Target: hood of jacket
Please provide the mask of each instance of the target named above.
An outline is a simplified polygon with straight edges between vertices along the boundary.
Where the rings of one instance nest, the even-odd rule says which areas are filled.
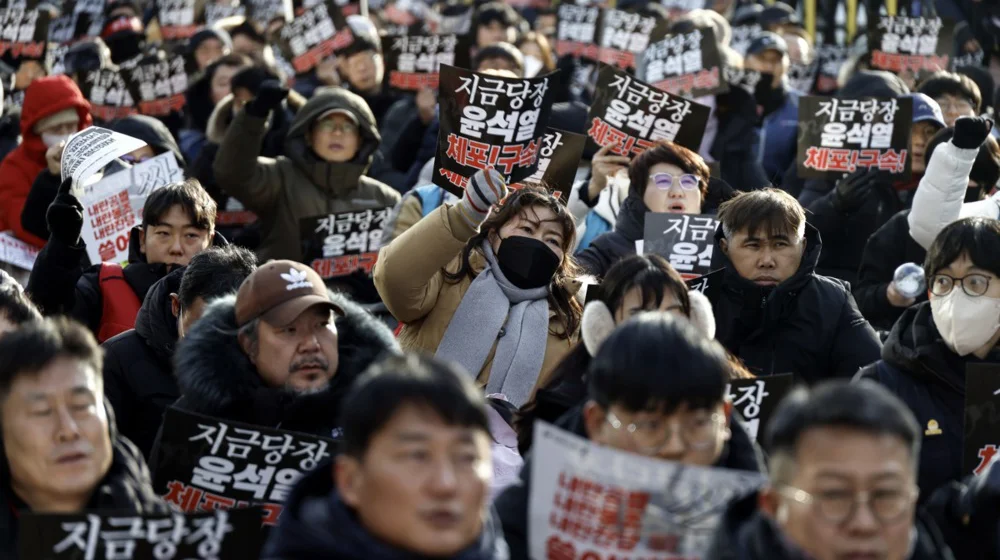
[[[327,389],[312,395],[297,395],[282,389],[265,387],[254,366],[242,349],[235,334],[235,295],[216,299],[206,309],[202,317],[178,344],[174,357],[175,371],[185,408],[197,412],[221,411],[243,404],[267,402],[274,410],[247,411],[262,415],[273,412],[281,417],[282,412],[290,407],[313,407],[329,403],[332,396],[342,394],[363,371],[385,351],[398,352],[399,348],[391,330],[358,305],[340,294],[330,292],[329,297],[345,311],[345,315],[337,317],[339,365]],[[327,405],[326,416],[337,413]]]
[[[177,324],[177,318],[173,315],[170,294],[179,292],[180,287],[185,268],[181,267],[174,270],[158,281],[149,289],[137,315],[135,325],[136,333],[153,353],[167,365],[170,361],[178,339]]]
[[[373,114],[364,99],[357,95],[341,88],[325,88],[306,103],[297,113],[288,131],[285,143],[285,155],[293,162],[318,186],[334,194],[344,193],[356,187],[358,178],[366,172],[370,166],[381,140]],[[309,134],[314,123],[322,114],[335,109],[348,110],[357,120],[359,124],[360,141],[357,154],[352,161],[343,163],[327,162],[318,157],[309,145]]]
[[[22,138],[22,148],[30,160],[38,162],[41,167],[45,165],[45,153],[47,149],[40,136],[34,130],[34,126],[43,118],[63,110],[72,108],[76,110],[79,118],[79,131],[93,123],[90,113],[90,105],[74,82],[66,76],[58,75],[38,78],[30,84],[25,93],[25,98],[21,113],[20,129]]]
[[[380,541],[361,526],[357,516],[342,500],[334,486],[331,465],[327,462],[307,474],[296,484],[289,496],[278,527],[272,532],[261,559],[287,560],[313,558],[335,558],[339,560],[416,560],[418,556]],[[510,557],[499,522],[491,508],[479,537],[470,547],[451,557],[455,560],[506,560]]]
[[[170,131],[160,120],[143,115],[132,115],[114,121],[110,124],[110,128],[115,131],[142,140],[155,150],[158,155],[169,151],[173,153],[182,169],[185,165],[185,160],[177,143]]]
[[[883,345],[882,360],[922,382],[946,387],[964,396],[965,390],[965,358],[959,356],[948,349],[934,323],[930,302],[926,301],[906,309],[894,325]]]

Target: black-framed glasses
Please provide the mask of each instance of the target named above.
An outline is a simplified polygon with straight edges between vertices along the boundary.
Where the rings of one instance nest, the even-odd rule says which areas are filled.
[[[834,490],[812,493],[787,485],[783,485],[778,488],[780,494],[799,503],[812,507],[825,521],[835,524],[844,524],[854,517],[860,504],[864,504],[878,522],[884,525],[898,521],[913,506],[920,492],[915,486],[902,489],[890,489],[854,492],[847,490]]]
[[[943,274],[939,274],[931,276],[931,282],[930,287],[931,293],[937,296],[947,296],[954,288],[956,283],[961,284],[963,292],[972,297],[979,297],[984,295],[988,291],[990,282],[992,278],[987,275],[974,273],[958,278]]]
[[[612,412],[608,411],[605,419],[614,429],[626,432],[637,450],[644,454],[650,455],[655,454],[665,447],[672,439],[674,432],[678,432],[685,445],[690,449],[699,450],[704,450],[712,447],[716,442],[718,428],[720,424],[725,422],[724,416],[718,413],[714,413],[709,416],[705,415],[697,415],[679,422],[668,422],[664,420],[637,422],[625,424]]]

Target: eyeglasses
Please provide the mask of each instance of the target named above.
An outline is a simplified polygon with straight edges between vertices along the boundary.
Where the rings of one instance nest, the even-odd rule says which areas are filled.
[[[947,112],[973,112],[974,109],[971,103],[963,99],[958,99],[950,100],[946,98],[936,100],[938,103],[942,111]]]
[[[358,126],[350,122],[343,121],[341,122],[337,122],[329,120],[325,120],[317,124],[318,130],[325,133],[335,133],[350,134],[358,132]]]
[[[957,283],[961,284],[963,291],[968,295],[972,297],[979,297],[984,295],[988,289],[992,277],[981,274],[970,274],[961,278],[957,278],[942,274],[938,274],[931,277],[931,293],[937,296],[945,296],[949,294]]]
[[[919,491],[916,487],[900,490],[881,490],[853,492],[836,490],[813,494],[791,486],[783,485],[777,489],[780,494],[799,503],[810,506],[826,521],[833,524],[844,524],[854,517],[859,504],[864,504],[879,523],[886,525],[899,520],[916,501]]]
[[[681,188],[688,191],[698,189],[700,185],[700,181],[697,176],[690,174],[685,174],[677,176],[667,173],[656,173],[650,177],[658,190],[669,190],[674,183],[674,180],[677,179]]]
[[[687,448],[695,450],[704,450],[712,447],[716,442],[718,426],[726,420],[721,414],[715,413],[709,417],[697,416],[680,422],[679,430],[676,422],[670,423],[662,420],[625,424],[619,420],[613,412],[607,411],[606,420],[615,430],[624,430],[630,437],[635,448],[644,454],[651,455],[660,451],[672,438],[673,432],[677,431]]]
[[[129,154],[125,154],[119,158],[123,161],[132,164],[140,163],[151,159],[151,156],[142,156],[137,158]]]

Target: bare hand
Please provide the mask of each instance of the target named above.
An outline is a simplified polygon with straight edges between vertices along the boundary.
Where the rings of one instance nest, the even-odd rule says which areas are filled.
[[[630,157],[615,155],[610,152],[614,145],[609,145],[601,148],[594,156],[591,163],[592,171],[591,178],[588,188],[588,196],[591,200],[595,200],[603,189],[607,187],[608,182],[608,178],[613,176],[623,169],[627,170],[630,161]]]
[[[54,175],[60,176],[61,172],[61,159],[65,146],[65,142],[61,142],[48,148],[45,155],[48,170]]]
[[[902,308],[909,307],[915,303],[915,298],[908,298],[899,293],[896,289],[894,282],[889,284],[886,292],[887,298],[891,305]]]
[[[427,88],[423,88],[416,94],[416,103],[421,121],[426,125],[430,123],[433,118],[437,104],[437,96],[434,90]]]

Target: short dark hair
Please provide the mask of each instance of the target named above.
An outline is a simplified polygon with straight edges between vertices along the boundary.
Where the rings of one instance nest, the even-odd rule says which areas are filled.
[[[773,188],[767,188],[761,190],[739,193],[731,199],[721,204],[717,215],[727,239],[737,232],[745,231],[750,235],[758,234],[763,229],[769,236],[778,235],[786,235],[797,237],[806,220],[804,211],[800,203],[785,191]]]
[[[515,47],[509,43],[501,42],[486,46],[477,52],[473,61],[473,69],[479,72],[479,66],[486,60],[496,58],[501,58],[510,62],[520,76],[524,75],[524,61],[523,54]]]
[[[1000,144],[991,136],[987,136],[979,150],[969,176],[970,179],[976,181],[980,186],[982,192],[989,193],[1000,180]],[[954,127],[947,127],[938,131],[928,142],[925,152],[925,165],[929,163],[934,152],[940,144],[947,142],[954,137]]]
[[[473,14],[474,31],[483,26],[487,26],[495,22],[499,22],[506,27],[511,27],[516,28],[518,25],[519,17],[516,11],[508,5],[501,2],[489,2],[478,7]]]
[[[214,229],[217,211],[216,203],[203,187],[197,179],[188,179],[182,182],[172,183],[154,191],[148,196],[143,209],[143,229],[158,225],[165,215],[175,206],[181,206],[195,227],[210,231]]]
[[[8,321],[16,325],[20,325],[30,321],[39,320],[43,317],[36,307],[28,298],[21,287],[12,281],[0,283],[0,317],[4,318]]]
[[[185,269],[178,292],[178,297],[182,309],[188,309],[198,297],[208,301],[237,291],[242,283],[257,267],[257,257],[253,252],[241,247],[231,245],[227,246],[212,247],[195,255]]]
[[[708,408],[722,402],[729,377],[729,368],[725,352],[717,342],[709,340],[687,321],[670,313],[658,312],[637,315],[619,326],[602,345],[587,369],[588,394],[590,399],[605,408],[617,403],[631,411],[659,411],[670,413],[685,404],[694,409]]]
[[[672,292],[686,315],[690,316],[691,309],[687,286],[683,279],[667,260],[658,255],[640,255],[636,254],[620,260],[609,269],[598,289],[598,295],[612,313],[620,306],[627,292],[636,287],[641,291],[643,308],[651,305],[660,306],[668,289]]]
[[[18,329],[0,337],[0,398],[5,398],[16,379],[23,375],[35,375],[55,360],[64,357],[79,360],[92,369],[97,379],[102,383],[103,352],[90,331],[82,325],[66,317],[52,317],[26,323]]]
[[[473,382],[472,377],[455,366],[432,357],[411,354],[403,356],[392,356],[375,363],[356,380],[343,401],[344,405],[339,418],[339,424],[343,431],[341,452],[358,459],[363,458],[372,440],[402,407],[409,405],[423,407],[436,414],[448,425],[477,428],[490,433],[489,422],[484,398]]]
[[[928,278],[949,265],[965,253],[974,265],[1000,276],[1000,262],[997,257],[1000,253],[1000,220],[981,217],[969,217],[951,223],[939,232],[928,251],[924,264],[925,274]]]
[[[706,199],[710,172],[708,166],[698,154],[680,145],[666,141],[660,141],[637,156],[630,162],[628,173],[630,184],[630,194],[636,196],[641,199],[644,195],[648,182],[650,169],[655,165],[661,163],[674,164],[686,173],[695,175],[699,178],[702,201]]]
[[[976,82],[966,75],[944,71],[940,71],[932,74],[917,86],[917,91],[923,93],[936,100],[945,95],[950,95],[964,98],[972,104],[975,112],[979,114],[982,103],[982,95]]]
[[[799,442],[805,433],[813,429],[832,427],[850,428],[876,435],[890,435],[900,438],[910,449],[914,465],[918,462],[921,439],[920,427],[906,404],[884,387],[871,380],[864,379],[853,383],[842,380],[826,381],[815,386],[810,390],[803,388],[794,389],[778,406],[765,432],[765,448],[775,461],[780,457],[794,460]],[[781,480],[785,475],[784,469],[775,468],[771,475]]]

